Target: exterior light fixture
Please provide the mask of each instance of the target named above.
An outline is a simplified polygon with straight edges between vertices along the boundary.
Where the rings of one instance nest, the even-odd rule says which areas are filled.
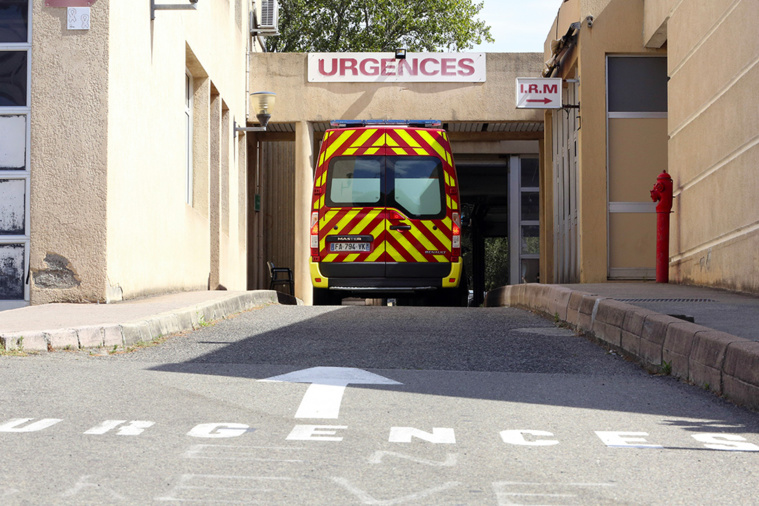
[[[189,0],[189,4],[156,4],[154,0],[150,0],[151,10],[151,20],[155,20],[155,10],[196,10],[196,5],[198,2],[198,0]]]
[[[406,55],[407,51],[406,49],[396,49],[395,52],[395,58],[398,59],[406,59]]]
[[[259,122],[260,126],[254,127],[238,127],[235,121],[234,128],[234,132],[249,132],[266,131],[274,106],[276,94],[272,92],[255,92],[250,94],[250,110],[255,115]]]

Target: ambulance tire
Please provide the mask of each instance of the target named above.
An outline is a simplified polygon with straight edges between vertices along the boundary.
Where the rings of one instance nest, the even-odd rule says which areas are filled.
[[[340,305],[342,302],[342,297],[326,288],[313,288],[313,306]]]

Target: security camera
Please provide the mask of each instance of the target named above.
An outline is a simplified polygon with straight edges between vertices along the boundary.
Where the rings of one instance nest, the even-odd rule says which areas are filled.
[[[198,2],[198,0],[190,0],[190,3],[193,4],[197,4]]]

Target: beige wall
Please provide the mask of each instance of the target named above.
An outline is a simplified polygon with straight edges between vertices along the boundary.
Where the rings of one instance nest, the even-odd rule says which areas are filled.
[[[537,76],[543,63],[541,53],[487,53],[487,83],[404,83],[382,84],[334,83],[307,83],[307,53],[253,53],[251,57],[251,91],[272,91],[278,94],[272,122],[329,121],[335,119],[397,119],[400,110],[405,118],[431,118],[449,121],[542,121],[542,115],[538,110],[515,109],[515,77]]]
[[[563,76],[574,71],[575,59],[580,80],[582,127],[579,132],[580,174],[581,282],[603,281],[606,276],[606,226],[606,219],[605,180],[607,125],[604,117],[605,57],[609,54],[668,54],[668,77],[667,154],[645,151],[647,159],[664,161],[675,185],[675,208],[671,216],[670,277],[671,281],[722,287],[742,291],[759,292],[759,208],[754,204],[759,183],[759,117],[756,113],[756,91],[759,81],[759,43],[754,22],[759,18],[759,3],[752,0],[618,0],[590,2],[570,0],[562,5],[562,13],[546,40],[546,50],[556,34],[563,35],[572,19],[563,13],[595,16],[592,28],[583,23],[577,47],[562,70]],[[627,236],[616,239],[612,233],[609,255],[632,263],[630,252],[643,245]],[[611,180],[611,193],[635,189],[638,194],[654,184],[641,176],[639,180]],[[622,228],[633,229],[639,226],[628,222],[633,215],[612,217]],[[622,169],[629,154],[617,161]],[[635,143],[645,141],[643,134]]]
[[[666,41],[667,25],[673,9],[679,2],[678,0],[662,0],[650,1],[646,0],[644,4],[644,16],[643,39],[646,46],[652,48],[660,48]]]
[[[81,285],[61,289],[32,286],[32,303],[85,300],[108,301],[154,293],[207,288],[212,270],[217,274],[213,288],[220,284],[229,289],[246,289],[246,152],[244,138],[233,134],[232,122],[245,123],[247,104],[246,89],[247,7],[239,2],[200,2],[196,11],[156,11],[156,20],[150,21],[150,2],[98,2],[92,6],[90,31],[67,31],[65,8],[46,8],[43,2],[34,2],[32,141],[32,222],[31,266],[36,275],[51,270],[43,259],[51,252],[68,261]],[[193,205],[185,204],[185,68],[196,77],[193,158],[195,187]],[[216,95],[218,114],[211,115],[212,90]],[[211,238],[215,238],[217,256],[211,260]],[[212,208],[216,213],[215,228],[209,221]],[[211,199],[211,182],[218,189]]]
[[[73,301],[103,300],[106,275],[107,153],[110,48],[108,43],[111,14],[110,2],[102,1],[93,5],[91,30],[67,32],[66,9],[46,7],[45,2],[37,1],[33,3],[31,131],[31,193],[30,197],[31,251],[30,265],[32,273],[31,300],[33,304],[62,300]]]
[[[221,285],[229,289],[245,289],[245,244],[238,222],[246,216],[240,212],[241,199],[230,199],[242,185],[237,137],[231,134],[233,119],[244,124],[246,111],[245,84],[247,35],[238,25],[237,15],[247,27],[246,13],[237,13],[232,2],[198,3],[197,11],[156,11],[156,19],[149,24],[149,7],[116,2],[110,40],[112,53],[110,74],[109,129],[108,284],[121,289],[125,297],[165,291],[196,289],[215,288]],[[193,205],[185,205],[185,71],[188,67],[196,81],[193,162],[195,171]]]
[[[580,273],[579,282],[602,282],[607,280],[609,264],[608,235],[607,160],[606,79],[606,55],[611,54],[657,54],[644,47],[641,34],[643,23],[643,0],[609,0],[581,1],[571,0],[562,5],[562,12],[565,8],[574,14],[579,13],[580,19],[572,19],[560,13],[558,31],[559,35],[565,34],[571,22],[582,21],[577,44],[555,76],[572,78],[576,75],[580,82],[579,93],[581,124],[578,137],[578,209]],[[588,27],[587,16],[594,16],[592,27]],[[551,163],[546,163],[547,170],[551,170]],[[636,141],[643,145],[645,138]]]
[[[759,39],[756,35],[756,21],[759,17],[759,3],[753,0],[695,0],[679,3],[667,22],[667,42],[669,75],[669,165],[675,188],[675,204],[671,237],[671,278],[678,282],[717,286],[742,291],[759,293],[759,208],[755,203],[759,185],[759,117],[756,113],[757,89],[759,84]]]

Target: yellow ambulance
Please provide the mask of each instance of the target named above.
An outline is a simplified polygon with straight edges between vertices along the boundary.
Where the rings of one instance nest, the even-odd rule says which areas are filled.
[[[411,302],[438,305],[466,305],[466,286],[461,255],[461,205],[456,172],[448,138],[439,121],[350,120],[332,122],[323,139],[317,162],[314,180],[310,234],[310,274],[314,289],[314,304],[339,304],[343,297],[352,296],[374,298],[398,297]]]

